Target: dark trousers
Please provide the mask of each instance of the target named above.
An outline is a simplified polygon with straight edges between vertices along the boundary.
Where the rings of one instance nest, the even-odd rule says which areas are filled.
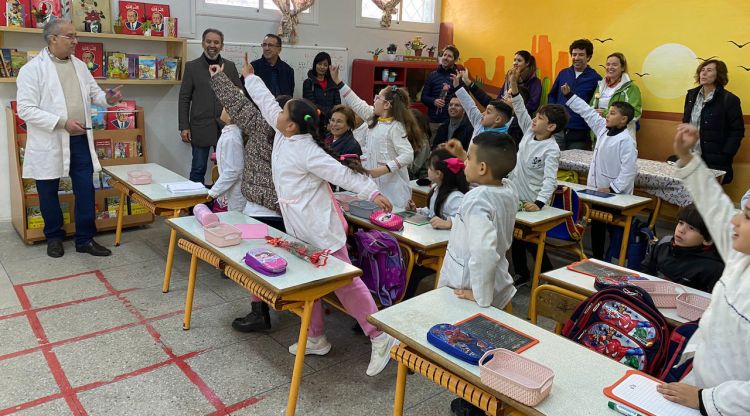
[[[74,211],[75,227],[76,231],[75,242],[76,246],[86,244],[93,239],[96,232],[95,217],[95,192],[93,184],[93,165],[86,135],[70,136],[70,158],[69,173],[72,183],[75,201]],[[66,236],[63,227],[63,214],[59,203],[58,190],[60,178],[45,180],[35,180],[40,202],[40,209],[44,222],[44,233],[47,240],[62,240]]]
[[[511,246],[512,258],[515,274],[522,276],[522,277],[531,279],[531,274],[528,267],[527,260],[527,252],[531,253],[533,259],[535,258],[537,247],[536,245],[525,241],[515,240],[515,238]],[[553,269],[552,263],[546,253],[543,252],[541,272],[545,272]]]
[[[597,259],[603,260],[605,249],[605,244],[607,228],[607,224],[597,221],[591,221],[591,237],[592,249],[593,257]]]
[[[204,183],[204,180],[207,169],[208,161],[211,151],[212,146],[201,146],[191,145],[192,149],[192,158],[191,169],[189,179],[194,182]]]
[[[560,147],[560,150],[571,150],[575,149],[586,150],[591,150],[592,143],[589,129],[564,129],[563,146]]]

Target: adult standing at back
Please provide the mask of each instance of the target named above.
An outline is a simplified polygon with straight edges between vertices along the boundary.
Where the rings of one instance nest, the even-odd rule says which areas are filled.
[[[255,75],[259,76],[274,96],[285,95],[294,96],[295,82],[293,68],[290,66],[279,57],[282,49],[282,41],[280,37],[274,34],[266,34],[261,45],[262,49],[262,57],[252,62],[251,64],[255,70]]]
[[[192,149],[192,160],[189,178],[191,181],[203,183],[206,171],[211,148],[215,148],[223,126],[220,118],[223,108],[212,89],[208,67],[213,64],[224,65],[224,72],[236,86],[242,87],[236,67],[233,62],[223,59],[220,54],[223,48],[224,36],[220,30],[208,28],[204,31],[202,37],[202,45],[204,52],[200,57],[186,64],[179,95],[178,108],[178,122],[182,141],[191,145]]]
[[[449,115],[446,107],[452,96],[451,81],[450,74],[457,74],[458,70],[455,63],[459,58],[459,51],[454,45],[447,45],[443,51],[439,67],[429,74],[422,89],[421,102],[427,106],[428,110],[427,114],[432,132],[431,141],[441,124],[449,119]]]
[[[566,104],[567,100],[561,90],[561,86],[567,84],[575,95],[587,102],[591,101],[598,82],[603,78],[592,68],[588,64],[593,55],[593,44],[587,39],[577,39],[570,45],[569,50],[573,63],[571,67],[566,68],[559,72],[551,89],[548,96],[548,104],[564,104],[570,118],[566,128],[561,135],[556,136],[560,150],[578,149],[591,150],[591,144],[590,129],[582,117],[568,108]]]
[[[321,120],[323,124],[327,123],[332,113],[332,109],[341,103],[340,96],[338,89],[332,80],[330,75],[331,57],[327,52],[319,52],[315,57],[313,61],[312,69],[308,71],[308,77],[303,83],[303,97],[313,102],[319,108],[322,113]]]
[[[111,251],[92,240],[96,233],[95,214],[95,192],[92,181],[93,173],[102,170],[94,148],[90,109],[91,101],[100,106],[113,105],[123,99],[118,87],[104,93],[88,71],[85,63],[73,55],[78,41],[74,25],[68,20],[53,19],[44,26],[43,33],[47,46],[43,51],[21,68],[17,81],[18,115],[25,120],[28,131],[24,154],[22,177],[35,180],[43,219],[48,256],[56,258],[64,255],[63,240],[66,235],[63,225],[63,215],[59,201],[58,192],[60,178],[70,176],[75,200],[75,244],[77,252],[85,252],[95,256],[109,256]]]
[[[636,139],[636,124],[640,119],[642,111],[642,106],[640,89],[630,78],[627,72],[627,62],[625,56],[619,52],[611,53],[607,58],[605,68],[605,77],[597,83],[597,87],[590,105],[602,116],[606,118],[612,103],[619,102],[628,102],[634,109],[634,117],[628,124],[627,128],[632,138]]]
[[[688,91],[686,97],[683,118],[683,122],[689,123],[698,128],[700,139],[693,149],[694,153],[701,156],[709,168],[726,171],[723,180],[723,185],[731,182],[733,178],[733,158],[738,150],[744,134],[744,125],[740,99],[735,95],[725,89],[728,79],[727,65],[723,61],[712,59],[701,63],[696,70],[695,79],[699,86]]]

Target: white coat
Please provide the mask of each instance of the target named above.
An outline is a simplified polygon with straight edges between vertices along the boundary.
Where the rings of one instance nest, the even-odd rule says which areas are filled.
[[[33,179],[54,179],[69,176],[70,154],[70,134],[63,128],[56,128],[59,118],[68,118],[66,103],[61,84],[49,51],[45,49],[21,68],[17,80],[17,101],[18,115],[27,123],[27,139],[24,156],[22,177]],[[84,63],[76,57],[70,56],[78,78],[85,111],[85,120],[80,121],[91,127],[90,102],[107,108],[106,94],[97,84]],[[87,130],[88,143],[92,162],[95,172],[100,171],[101,167],[94,146],[92,130]]]
[[[209,195],[213,198],[223,198],[229,211],[243,211],[247,202],[241,191],[241,183],[244,165],[244,151],[242,131],[236,124],[225,125],[218,141],[216,149],[216,157],[219,174],[219,178],[209,191]]]
[[[441,217],[444,219],[453,218],[458,213],[464,196],[463,192],[455,190],[449,194],[443,203],[441,210]],[[416,208],[418,213],[432,219],[435,215],[435,206],[439,189],[437,185],[433,191],[428,203],[428,207]]]

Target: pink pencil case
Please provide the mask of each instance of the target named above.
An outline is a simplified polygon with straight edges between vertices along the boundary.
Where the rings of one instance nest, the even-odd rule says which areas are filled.
[[[141,185],[148,184],[152,183],[152,175],[150,172],[142,170],[132,170],[127,172],[128,178],[127,177],[128,182],[134,185]]]
[[[198,222],[202,225],[207,228],[213,227],[219,224],[220,220],[218,216],[214,213],[204,204],[198,204],[193,207],[193,214]]]
[[[224,247],[238,245],[241,241],[241,231],[237,228],[229,224],[224,223],[220,223],[212,227],[204,227],[204,238],[210,243],[218,247]]]
[[[403,229],[403,218],[397,214],[391,213],[387,213],[381,210],[372,213],[369,218],[373,224],[392,231],[398,231]]]
[[[276,254],[265,248],[251,248],[246,254],[244,258],[245,263],[251,268],[267,276],[277,276],[286,272],[287,262],[286,260]]]

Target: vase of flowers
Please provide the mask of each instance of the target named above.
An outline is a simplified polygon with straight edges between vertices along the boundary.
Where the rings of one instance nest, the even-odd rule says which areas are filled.
[[[372,60],[374,61],[378,61],[379,57],[379,56],[383,51],[383,49],[381,48],[377,48],[373,50],[370,50],[367,52],[372,54]]]
[[[428,56],[430,57],[434,57],[434,52],[435,54],[436,47],[434,45],[427,48]]]
[[[95,10],[91,10],[85,13],[84,22],[84,31],[94,33],[102,33],[102,20],[106,18],[102,11]]]
[[[395,60],[395,56],[397,49],[397,45],[394,43],[392,43],[388,45],[387,50],[387,56],[389,61],[393,61]]]
[[[413,40],[412,38],[411,44],[411,48],[414,50],[415,56],[419,56],[418,57],[422,55],[422,51],[425,47],[426,46],[423,41],[421,36],[415,36]]]
[[[34,17],[35,22],[37,28],[43,28],[44,26],[49,20],[52,14],[50,9],[46,2],[42,2],[39,4],[39,8],[32,7],[31,13]]]

